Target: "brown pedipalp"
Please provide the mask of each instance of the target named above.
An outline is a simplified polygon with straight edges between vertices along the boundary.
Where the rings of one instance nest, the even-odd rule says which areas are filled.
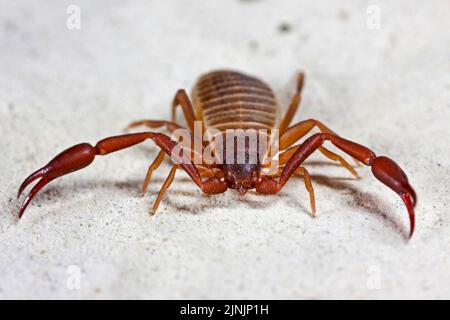
[[[327,140],[333,143],[336,147],[368,166],[371,166],[374,176],[380,181],[399,195],[407,208],[410,221],[410,238],[414,232],[415,220],[414,207],[417,202],[416,193],[409,183],[406,175],[403,171],[394,161],[387,157],[383,156],[376,156],[374,152],[367,148],[354,142],[347,140],[335,135],[327,133],[319,133],[310,137],[303,142],[287,162],[281,174],[278,184],[278,188],[281,189],[300,164],[305,160]]]
[[[36,194],[47,184],[53,180],[64,175],[81,169],[91,164],[97,155],[104,155],[127,148],[142,142],[148,139],[152,139],[165,153],[173,157],[172,151],[178,144],[165,135],[160,133],[148,132],[143,132],[110,137],[102,140],[97,143],[95,147],[87,143],[78,144],[63,151],[54,158],[46,165],[28,176],[21,185],[18,192],[18,198],[26,187],[38,178],[42,178],[32,189],[22,203],[19,213],[19,219],[23,214],[27,207]],[[226,184],[215,176],[203,181],[197,169],[193,163],[187,160],[181,152],[175,160],[179,162],[178,166],[186,171],[193,181],[206,193],[212,194],[224,192],[227,188]]]

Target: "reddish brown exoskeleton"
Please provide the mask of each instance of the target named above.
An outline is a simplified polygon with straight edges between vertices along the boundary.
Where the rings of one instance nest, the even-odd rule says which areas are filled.
[[[185,145],[179,153],[183,161],[176,161],[161,189],[152,209],[155,212],[165,192],[172,182],[177,169],[183,169],[203,192],[209,194],[223,193],[229,188],[236,189],[241,195],[251,188],[262,194],[277,194],[292,175],[300,175],[304,177],[305,186],[309,193],[312,214],[315,214],[314,192],[308,171],[302,164],[311,154],[317,150],[330,159],[338,162],[358,178],[356,171],[340,156],[322,146],[326,140],[361,163],[371,167],[375,177],[398,194],[404,202],[408,210],[410,222],[410,237],[414,230],[414,207],[417,201],[416,195],[402,169],[392,160],[384,156],[376,156],[374,152],[363,146],[340,137],[319,121],[314,119],[305,120],[289,126],[299,106],[304,79],[303,72],[298,75],[296,90],[286,113],[277,126],[278,107],[274,94],[268,85],[258,79],[238,72],[221,70],[205,74],[199,79],[192,93],[193,105],[184,90],[180,90],[176,93],[172,107],[172,121],[144,120],[134,122],[128,127],[145,126],[152,128],[165,127],[171,134],[184,128],[175,122],[177,106],[181,106],[187,123],[189,138],[195,143],[200,138],[200,150],[187,149]],[[41,178],[24,200],[19,213],[19,219],[35,195],[47,184],[54,179],[87,166],[92,162],[97,155],[104,155],[130,147],[149,139],[153,140],[161,150],[149,168],[142,189],[145,194],[153,172],[157,169],[167,154],[174,160],[174,149],[181,147],[181,142],[176,142],[167,135],[157,132],[141,132],[110,137],[100,141],[94,146],[87,143],[78,144],[62,152],[46,165],[30,175],[19,188],[18,197],[33,180]],[[201,129],[215,129],[215,138],[224,136],[225,144],[214,144],[213,154],[226,154],[224,145],[230,141],[224,135],[230,130],[265,130],[269,137],[276,130],[279,136],[277,140],[280,152],[275,154],[263,148],[250,148],[246,141],[243,149],[234,148],[227,153],[234,160],[242,154],[244,161],[204,162],[204,152],[211,141],[205,141],[193,132],[196,124],[201,123]],[[276,155],[278,161],[276,170],[269,172],[264,171]],[[316,127],[320,129],[320,133],[313,134],[301,143],[294,144]],[[200,163],[186,156],[200,153]],[[255,154],[256,161],[249,160]]]

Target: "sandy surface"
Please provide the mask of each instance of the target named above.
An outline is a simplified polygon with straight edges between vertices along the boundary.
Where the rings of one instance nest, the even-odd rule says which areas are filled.
[[[0,12],[0,208],[0,298],[425,298],[450,298],[449,218],[450,130],[450,3],[446,1],[306,1],[172,1],[153,3],[149,1],[29,1],[7,1]],[[94,143],[101,138],[119,133],[131,121],[142,118],[169,119],[171,98],[178,88],[190,89],[199,74],[220,67],[234,68],[259,76],[272,85],[284,107],[293,89],[294,71],[304,69],[308,77],[301,111],[294,120],[317,117],[343,136],[352,139],[394,159],[405,169],[419,196],[416,235],[407,242],[408,222],[405,208],[397,196],[373,178],[368,168],[358,169],[363,179],[356,181],[346,171],[318,155],[309,162],[317,197],[318,218],[310,218],[308,197],[301,179],[291,180],[279,196],[261,196],[250,191],[241,201],[233,191],[214,197],[203,196],[181,171],[157,215],[150,218],[148,211],[168,171],[168,163],[158,171],[146,197],[137,196],[146,168],[157,152],[152,142],[95,161],[89,168],[52,183],[36,198],[19,224],[16,219],[20,202],[14,198],[20,182],[62,150],[79,142]],[[66,26],[68,4],[77,4],[81,10],[81,29],[70,30]],[[380,10],[380,29],[367,28],[367,20],[374,14],[365,10],[374,3]]]

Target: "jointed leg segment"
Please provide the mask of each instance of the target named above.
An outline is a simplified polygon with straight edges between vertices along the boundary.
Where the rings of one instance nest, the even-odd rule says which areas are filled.
[[[315,119],[309,119],[297,123],[294,125],[288,128],[282,133],[280,133],[280,139],[279,146],[281,150],[287,149],[303,137],[309,133],[312,129],[316,127],[323,133],[335,133],[321,122]]]
[[[301,101],[301,93],[303,88],[304,80],[304,73],[300,72],[297,77],[296,90],[296,91],[292,98],[289,106],[287,111],[284,116],[279,126],[280,135],[284,132],[291,122],[295,114],[296,113]]]
[[[314,190],[311,181],[310,175],[306,168],[301,166],[299,167],[298,167],[294,173],[296,175],[302,175],[304,180],[305,187],[309,194],[311,211],[312,217],[315,217],[316,215],[315,199]]]
[[[171,133],[178,129],[186,129],[177,123],[172,121],[154,120],[147,119],[145,120],[141,120],[135,121],[129,124],[126,129],[129,129],[141,126],[145,126],[149,128],[159,128],[165,126],[167,130]],[[143,196],[146,192],[151,179],[153,173],[161,164],[165,157],[165,153],[162,151],[160,151],[156,158],[149,167],[141,190],[141,196]],[[179,93],[178,93],[175,97],[176,102],[173,103],[178,103],[177,97],[184,95]],[[191,146],[195,144],[192,137],[191,139]],[[178,98],[182,101],[186,101],[182,98]],[[194,149],[190,151],[195,152]],[[188,122],[193,119],[190,119]],[[190,114],[188,111],[188,115]]]
[[[176,171],[179,168],[176,166],[177,165],[173,166],[169,173],[169,174],[160,190],[152,208],[151,211],[152,214],[155,214],[158,207],[166,191],[170,186],[173,181]]]
[[[319,146],[319,151],[325,156],[330,159],[334,161],[337,161],[351,173],[355,178],[359,178],[359,176],[355,169],[343,158],[322,146],[320,148]],[[296,151],[300,146],[301,145],[296,145],[286,150],[279,155],[279,161],[280,165],[284,165]]]
[[[149,183],[150,183],[153,172],[160,166],[166,155],[164,151],[160,151],[155,159],[149,167],[141,190],[141,196],[144,196],[147,190]]]
[[[291,147],[292,145],[303,137],[310,132],[313,128],[317,126],[322,133],[327,133],[335,135],[333,131],[319,121],[314,119],[307,119],[309,120],[302,121],[288,128],[281,136],[279,145],[281,150],[285,150],[280,156],[280,162],[285,161],[294,153],[297,147]],[[345,159],[322,146],[318,149],[322,154],[333,161],[337,161],[344,167],[348,170],[357,178],[359,177],[356,171]]]
[[[314,218],[316,215],[315,199],[314,190],[311,181],[310,175],[306,168],[302,166],[299,166],[292,175],[298,176],[302,176],[304,180],[305,187],[309,194],[311,211],[311,214]],[[279,178],[283,169],[283,165],[278,168],[278,172],[265,176],[263,179],[267,178],[265,177]],[[259,193],[260,191],[257,190]]]
[[[184,128],[175,122],[160,120],[154,120],[144,119],[146,120],[141,120],[135,121],[129,124],[126,129],[136,128],[136,127],[140,126],[144,126],[152,129],[157,128],[159,128],[165,126],[168,131],[172,132],[178,129],[182,129]]]
[[[189,98],[184,89],[179,89],[175,95],[172,104],[172,121],[157,120],[153,120],[147,119],[135,121],[129,124],[126,129],[134,128],[140,126],[145,126],[149,128],[159,128],[165,126],[171,133],[175,130],[183,127],[179,125],[176,121],[176,108],[181,105],[185,119],[191,132],[193,132],[194,128],[194,123],[196,119],[194,112],[194,110]]]
[[[196,120],[194,109],[190,100],[185,90],[183,89],[179,89],[176,94],[173,101],[172,106],[172,121],[176,121],[176,109],[179,105],[180,106],[182,107],[183,113],[189,128],[193,133],[194,131],[194,123]]]

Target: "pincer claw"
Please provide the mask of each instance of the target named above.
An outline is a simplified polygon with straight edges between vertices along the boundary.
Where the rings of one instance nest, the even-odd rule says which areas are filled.
[[[43,187],[54,179],[71,172],[81,169],[88,165],[93,161],[96,154],[96,149],[92,146],[86,143],[82,143],[74,146],[60,153],[45,166],[37,170],[25,179],[19,188],[17,197],[19,197],[27,186],[37,179],[42,178],[31,190],[23,202],[20,209],[18,217],[21,218],[28,205],[34,197]]]
[[[410,223],[410,230],[409,237],[411,238],[413,234],[415,225],[415,219],[414,208],[417,202],[417,197],[415,191],[409,183],[406,175],[403,171],[394,161],[389,158],[384,156],[380,156],[373,159],[371,163],[372,167],[372,171],[375,177],[398,194],[404,202],[408,212]]]

